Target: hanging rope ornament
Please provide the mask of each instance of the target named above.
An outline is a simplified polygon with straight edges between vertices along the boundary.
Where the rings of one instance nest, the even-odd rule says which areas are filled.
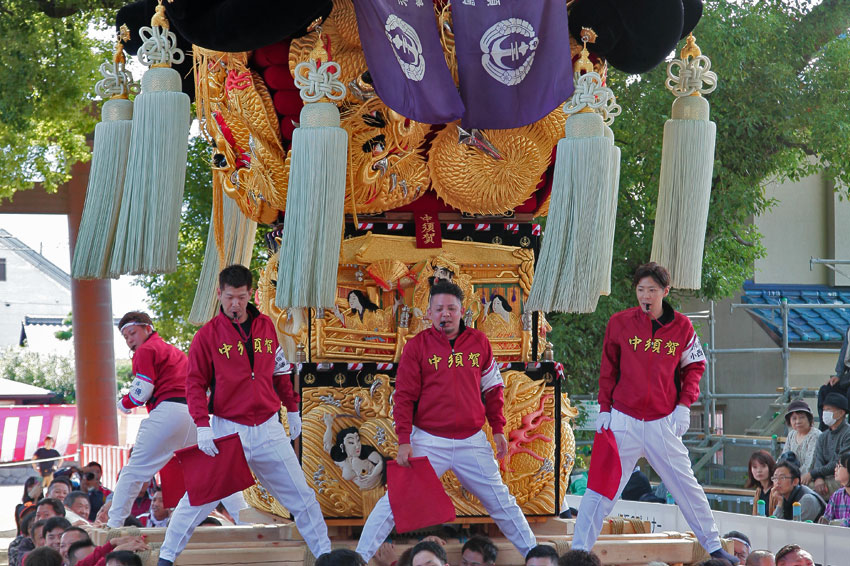
[[[218,287],[218,276],[221,270],[230,265],[239,264],[249,268],[256,234],[257,223],[249,219],[243,214],[235,200],[224,195],[223,191],[217,190],[212,193],[219,202],[221,210],[221,243],[217,242],[216,234],[213,228],[215,212],[211,213],[211,218],[204,258],[191,310],[188,319],[191,324],[202,325],[214,317],[218,309],[218,300],[215,292]],[[221,176],[214,175],[214,183],[221,183]]]
[[[346,95],[346,88],[340,80],[340,65],[330,59],[319,27],[317,43],[308,61],[295,66],[294,81],[305,104],[300,114],[300,126],[294,130],[291,149],[291,164],[278,271],[275,304],[281,308],[305,307],[334,308],[345,196],[348,133],[340,127],[340,111],[332,101],[342,101]]]
[[[548,219],[533,283],[526,307],[526,311],[593,312],[601,292],[605,290],[604,279],[610,272],[612,236],[619,171],[619,150],[613,146],[613,134],[606,136],[606,121],[611,122],[620,111],[612,91],[606,87],[600,74],[593,71],[586,45],[594,40],[594,33],[586,28],[583,40],[585,45],[575,65],[575,92],[564,107],[567,118],[565,124],[565,137],[558,142]]]
[[[672,106],[671,119],[665,123],[664,130],[658,201],[652,249],[651,260],[665,266],[671,274],[671,286],[684,289],[699,289],[701,285],[701,272],[712,179],[716,134],[716,125],[709,120],[710,105],[702,95],[715,91],[718,76],[710,70],[710,58],[703,56],[691,33],[678,59],[674,59],[668,64],[666,86],[676,98]]]
[[[143,42],[138,52],[139,61],[148,68],[142,79],[142,93],[136,97],[127,171],[113,251],[109,271],[112,276],[127,273],[163,273],[175,271],[177,266],[177,243],[187,160],[190,117],[190,98],[181,91],[181,75],[169,66],[182,63],[185,54],[176,47],[177,38],[170,29],[161,0],[149,26],[138,30]]]
[[[101,63],[100,72],[103,77],[95,86],[96,95],[107,99],[102,106],[102,120],[95,128],[92,159],[85,202],[72,260],[72,277],[79,279],[99,279],[107,276],[107,268],[111,255],[118,215],[120,209],[132,127],[133,104],[128,97],[139,93],[139,86],[125,67],[124,43],[130,40],[130,32],[126,25],[122,25],[117,35],[112,62]]]

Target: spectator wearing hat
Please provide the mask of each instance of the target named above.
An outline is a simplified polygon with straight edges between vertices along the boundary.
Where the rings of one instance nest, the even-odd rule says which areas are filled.
[[[845,420],[848,410],[848,398],[838,393],[830,393],[824,401],[823,420],[830,428],[821,434],[817,440],[814,458],[814,462],[810,471],[802,477],[802,483],[808,485],[814,482],[813,489],[827,500],[833,492],[841,487],[835,479],[834,470],[840,454],[850,451],[850,427]]]
[[[743,533],[733,530],[723,535],[722,539],[732,540],[734,544],[734,554],[739,560],[742,565],[745,563],[750,553],[751,543],[748,537]]]
[[[812,466],[817,439],[822,432],[818,429],[813,427],[813,414],[807,403],[802,398],[793,401],[788,405],[785,416],[785,422],[789,429],[783,453],[791,452],[795,453],[800,464],[800,469],[802,474],[808,473]]]
[[[845,330],[844,337],[836,365],[835,374],[831,376],[825,385],[821,386],[818,392],[818,411],[820,419],[820,430],[825,431],[829,428],[823,421],[822,417],[823,407],[827,396],[832,393],[836,393],[846,397],[850,388],[850,347],[847,346],[850,341],[850,328]]]

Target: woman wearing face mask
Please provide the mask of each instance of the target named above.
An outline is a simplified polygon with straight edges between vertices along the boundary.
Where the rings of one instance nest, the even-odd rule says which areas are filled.
[[[763,500],[766,507],[765,512],[768,517],[773,514],[776,503],[776,496],[772,492],[773,484],[772,477],[776,467],[776,463],[770,453],[764,450],[758,450],[753,453],[748,461],[746,488],[755,488],[755,493],[753,501],[753,515],[758,515],[757,501]]]
[[[800,463],[800,469],[802,474],[808,473],[813,463],[816,444],[821,431],[813,426],[813,414],[807,403],[802,398],[789,403],[785,416],[785,421],[789,429],[786,442],[782,453],[794,452]]]

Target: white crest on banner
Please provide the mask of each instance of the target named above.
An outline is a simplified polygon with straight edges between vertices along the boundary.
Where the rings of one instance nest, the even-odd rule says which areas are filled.
[[[405,76],[410,80],[419,81],[423,79],[425,71],[425,60],[423,56],[421,42],[415,29],[401,18],[394,14],[389,14],[385,24],[385,34],[391,45],[397,60]],[[406,62],[406,59],[412,56],[412,61]],[[403,59],[400,53],[407,56]]]
[[[498,22],[485,31],[480,40],[480,46],[482,53],[481,64],[489,75],[506,86],[513,86],[521,83],[530,71],[539,42],[533,27],[529,22],[518,18],[510,18]],[[514,40],[503,47],[503,42],[511,36],[517,34],[528,40]],[[506,59],[512,63],[511,67],[505,64]],[[521,61],[519,67],[515,64]]]

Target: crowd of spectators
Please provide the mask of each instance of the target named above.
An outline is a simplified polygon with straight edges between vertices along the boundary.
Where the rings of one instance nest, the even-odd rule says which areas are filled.
[[[741,532],[731,531],[722,537],[734,542],[734,554],[741,566],[815,566],[810,553],[796,544],[785,545],[775,553],[761,549],[752,550],[749,538]],[[398,556],[392,543],[385,543],[373,559],[377,566],[450,566],[445,548],[446,540],[430,535]],[[560,555],[552,544],[542,544],[533,548],[525,557],[525,566],[602,566],[602,561],[596,553],[579,550],[569,550]],[[462,548],[460,563],[454,566],[495,566],[498,556],[498,549],[488,537],[477,535],[468,539]],[[318,558],[315,566],[366,566],[360,554],[349,549],[337,549]],[[699,563],[699,566],[732,566],[726,559],[710,558]],[[668,566],[665,562],[653,561],[647,566]]]
[[[770,516],[782,519],[808,521],[850,527],[850,474],[846,468],[850,463],[850,426],[847,422],[848,400],[846,396],[834,391],[823,394],[822,417],[827,427],[823,432],[814,427],[814,414],[804,399],[793,400],[787,407],[785,421],[789,431],[782,453],[777,462],[766,450],[758,450],[751,455],[748,463],[745,487],[754,489],[753,514]],[[799,504],[800,513],[795,517],[794,512],[795,504]]]
[[[59,453],[53,450],[52,438],[46,437],[43,450],[36,452],[34,459],[55,458],[48,462],[34,462],[33,467],[39,475],[28,478],[24,486],[21,502],[15,509],[17,532],[8,549],[9,566],[141,566],[141,561],[135,553],[148,549],[142,537],[134,536],[119,537],[104,545],[96,546],[88,535],[92,528],[104,527],[111,502],[112,492],[102,484],[102,466],[95,461],[83,466],[68,465],[57,469],[56,462],[61,462]],[[144,486],[134,501],[131,514],[124,526],[147,527],[167,527],[172,510],[164,506],[161,488],[153,480]],[[219,520],[211,517],[203,524],[218,525],[232,522],[225,512]]]

